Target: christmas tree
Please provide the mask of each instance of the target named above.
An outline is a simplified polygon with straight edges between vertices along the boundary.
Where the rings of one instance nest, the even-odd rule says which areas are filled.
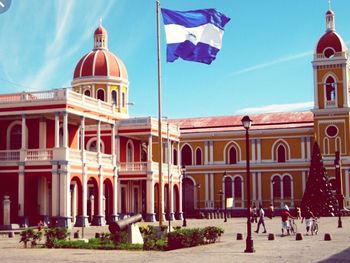
[[[338,204],[335,195],[332,191],[323,163],[322,158],[319,147],[316,141],[313,146],[313,150],[312,154],[310,167],[309,174],[305,190],[301,202],[301,206],[302,214],[305,210],[308,206],[312,212],[316,216],[332,216],[337,215],[338,211]]]

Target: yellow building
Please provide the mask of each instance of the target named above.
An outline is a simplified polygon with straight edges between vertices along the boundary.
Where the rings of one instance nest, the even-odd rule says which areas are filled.
[[[336,150],[341,152],[343,191],[345,198],[345,206],[350,207],[349,167],[350,163],[349,90],[349,67],[348,50],[343,40],[335,31],[334,14],[332,10],[327,10],[326,15],[326,32],[317,43],[312,63],[314,72],[314,108],[309,112],[297,112],[262,114],[250,116],[253,121],[250,131],[250,144],[251,198],[256,205],[261,202],[265,207],[272,203],[277,207],[281,207],[285,204],[294,207],[299,205],[307,182],[313,142],[317,141],[320,146],[328,176],[333,179],[335,175],[334,159]],[[185,202],[184,208],[189,212],[197,209],[210,210],[224,207],[224,196],[234,198],[233,210],[246,207],[246,161],[245,130],[241,123],[242,116],[227,116],[181,119],[172,121],[180,126],[181,162],[186,168],[186,177],[184,182]]]

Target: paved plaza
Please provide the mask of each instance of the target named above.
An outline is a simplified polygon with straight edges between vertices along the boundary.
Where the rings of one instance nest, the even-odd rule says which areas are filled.
[[[254,245],[256,252],[251,254],[243,252],[245,248],[245,240],[236,240],[237,233],[243,233],[245,239],[246,233],[246,220],[243,218],[229,218],[225,224],[222,219],[204,220],[187,220],[188,227],[200,227],[210,225],[216,225],[224,228],[225,232],[218,243],[214,244],[166,252],[120,251],[81,250],[75,249],[46,249],[34,248],[23,249],[18,236],[14,238],[0,237],[0,263],[15,262],[24,262],[28,263],[47,262],[178,262],[202,262],[297,262],[301,263],[308,262],[350,262],[350,217],[342,218],[343,228],[338,228],[338,218],[322,218],[319,220],[320,232],[317,236],[306,236],[304,227],[298,219],[298,232],[303,233],[303,240],[297,242],[294,236],[287,236],[281,237],[280,222],[280,217],[275,218],[266,220],[267,232],[275,234],[275,240],[269,241],[266,234],[261,233],[257,234],[253,232]],[[107,227],[91,227],[85,229],[85,237],[93,237],[95,232],[108,232]],[[324,233],[329,233],[333,236],[331,241],[324,241]],[[171,223],[174,225],[181,225],[182,221],[178,221]],[[256,224],[252,224],[252,230],[256,230]]]

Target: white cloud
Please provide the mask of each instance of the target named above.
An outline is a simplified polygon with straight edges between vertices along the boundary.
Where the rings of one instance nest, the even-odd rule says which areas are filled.
[[[235,112],[238,114],[247,114],[268,113],[278,112],[299,111],[306,110],[314,107],[314,103],[315,102],[311,101],[309,102],[294,103],[286,104],[274,104],[257,107],[244,108],[237,111]]]
[[[307,57],[313,54],[313,51],[307,51],[298,54],[294,54],[278,58],[269,62],[259,64],[255,65],[245,68],[232,72],[230,75],[240,75],[246,73],[264,68],[265,68],[278,64],[294,60],[301,58]]]

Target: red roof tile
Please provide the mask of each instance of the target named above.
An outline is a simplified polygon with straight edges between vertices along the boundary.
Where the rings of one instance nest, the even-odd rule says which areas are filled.
[[[251,129],[265,129],[280,128],[303,127],[308,127],[313,126],[313,112],[283,112],[279,113],[269,113],[263,114],[249,115],[253,122]],[[241,129],[242,127],[241,118],[242,120],[243,115],[237,115],[233,116],[221,116],[203,117],[195,118],[173,119],[169,121],[179,126],[181,130],[195,129],[199,132],[200,131],[205,132],[213,129],[218,130],[230,130]]]

